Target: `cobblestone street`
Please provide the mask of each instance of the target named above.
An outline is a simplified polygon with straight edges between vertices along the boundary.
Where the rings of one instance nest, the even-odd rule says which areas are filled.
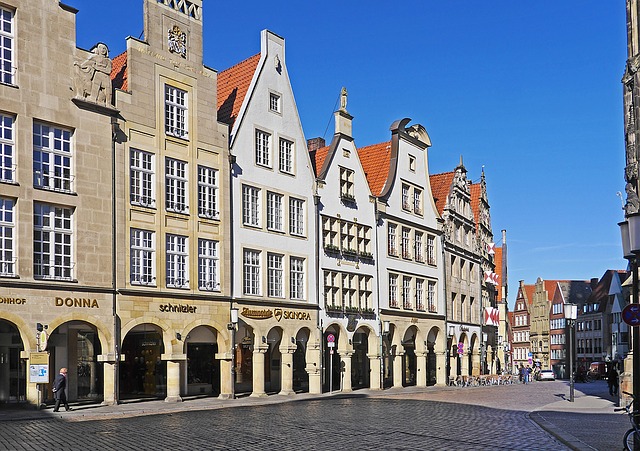
[[[211,399],[188,401],[160,414],[136,414],[133,409],[130,417],[123,418],[119,410],[128,406],[113,406],[105,413],[99,408],[85,410],[81,405],[71,412],[54,416],[48,409],[29,419],[16,420],[6,417],[0,424],[0,449],[145,449],[236,449],[251,450],[274,449],[333,449],[337,447],[359,449],[436,449],[440,450],[501,449],[558,450],[569,449],[541,428],[529,417],[531,412],[562,399],[567,393],[566,382],[557,382],[491,387],[414,389],[355,392],[348,397],[338,396],[309,399],[300,396],[287,402],[231,407],[243,400],[221,402]],[[612,436],[599,438],[602,443],[621,443],[621,434],[625,429],[624,417],[614,423],[604,424]],[[577,430],[586,429],[592,436],[596,433],[590,425],[581,422],[574,416],[572,420]],[[592,449],[604,449],[596,444]]]

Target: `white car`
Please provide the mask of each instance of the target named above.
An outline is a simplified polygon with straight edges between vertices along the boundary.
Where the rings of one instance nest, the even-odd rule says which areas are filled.
[[[555,376],[552,370],[541,370],[538,376],[538,381],[551,380],[551,381],[555,380]]]

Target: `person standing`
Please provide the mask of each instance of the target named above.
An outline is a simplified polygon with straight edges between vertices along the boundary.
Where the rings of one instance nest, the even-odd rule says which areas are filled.
[[[60,404],[64,404],[66,411],[72,410],[68,404],[65,390],[67,385],[67,368],[61,368],[59,373],[56,377],[53,384],[53,390],[55,401],[54,412],[58,412]]]
[[[618,394],[618,373],[615,365],[612,364],[607,374],[607,380],[610,396],[614,396]]]

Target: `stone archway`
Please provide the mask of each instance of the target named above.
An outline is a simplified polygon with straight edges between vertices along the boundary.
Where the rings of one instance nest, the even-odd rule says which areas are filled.
[[[23,402],[27,400],[27,394],[26,361],[20,358],[20,353],[25,350],[18,326],[7,320],[0,319],[0,404]]]

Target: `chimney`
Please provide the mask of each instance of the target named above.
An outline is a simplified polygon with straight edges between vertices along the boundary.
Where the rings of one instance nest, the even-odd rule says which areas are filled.
[[[325,139],[321,137],[316,137],[318,138],[312,138],[307,140],[308,151],[311,153],[316,151],[320,148],[325,147],[326,145]]]
[[[598,278],[591,278],[590,282],[590,286],[592,290],[594,290],[598,284],[599,280]]]

